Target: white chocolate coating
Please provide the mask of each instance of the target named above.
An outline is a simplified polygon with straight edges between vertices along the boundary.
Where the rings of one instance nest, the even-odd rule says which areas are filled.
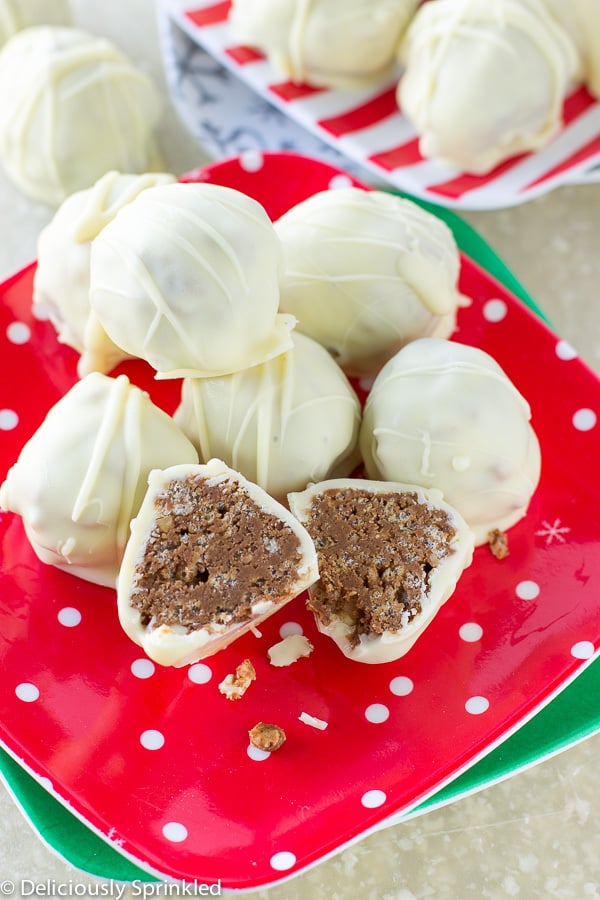
[[[270,664],[275,667],[286,667],[293,664],[303,657],[307,657],[314,651],[314,646],[304,634],[289,634],[279,642],[268,648],[267,652]]]
[[[533,151],[547,144],[561,127],[564,96],[578,72],[579,60],[573,43],[537,0],[438,0],[420,8],[407,32],[401,51],[406,70],[399,83],[398,98],[401,109],[412,122],[419,134],[422,154],[475,174],[485,174],[505,159],[525,151]]]
[[[262,365],[220,378],[185,380],[183,386],[181,404],[175,414],[175,420],[198,450],[201,461],[217,456],[283,502],[290,491],[301,490],[311,481],[320,480],[333,474],[348,475],[359,462],[357,443],[361,414],[358,398],[344,374],[322,346],[300,334],[293,334],[294,345],[291,350]]]
[[[477,545],[484,544],[491,529],[505,530],[523,518],[539,480],[541,461],[539,442],[530,424],[531,411],[528,404],[493,358],[482,350],[452,341],[422,339],[407,346],[385,365],[377,377],[366,403],[360,438],[360,448],[369,477],[409,482],[441,490],[445,500],[457,509],[474,532]]]
[[[581,57],[583,78],[591,93],[600,100],[600,3],[596,0],[542,0],[549,13],[560,24],[570,37],[577,48]]]
[[[69,0],[0,0],[0,47],[16,33],[26,28],[41,24],[52,25],[70,25],[72,20],[72,14]]]
[[[148,188],[174,182],[175,176],[168,174],[145,174],[139,175],[121,174],[114,171],[105,174],[92,187],[71,195],[62,203],[49,224],[42,231],[38,240],[37,254],[38,260],[33,287],[33,303],[47,309],[60,341],[76,349],[81,355],[77,370],[81,377],[93,371],[108,372],[127,355],[110,340],[92,313],[89,300],[91,242],[109,222],[113,220],[119,210]]]
[[[417,5],[416,0],[332,0],[233,0],[230,16],[232,32],[236,41],[258,47],[265,53],[278,73],[297,82],[306,82],[322,86],[356,87],[383,79],[391,73],[398,43]]]
[[[149,470],[182,462],[197,462],[197,452],[168,415],[154,405],[146,394],[130,383],[124,374],[115,379],[94,372],[75,384],[49,412],[42,424],[24,447],[0,489],[0,508],[14,512],[22,517],[25,530],[35,552],[41,560],[94,583],[115,587],[120,563],[129,534],[130,524],[143,499]]]
[[[288,501],[291,509],[300,521],[310,526],[309,519],[312,502],[316,496],[329,490],[355,489],[378,493],[409,492],[416,493],[418,501],[433,509],[440,509],[446,512],[455,533],[450,542],[452,552],[430,571],[428,578],[429,589],[421,595],[421,612],[398,631],[385,631],[381,634],[361,634],[358,644],[354,644],[354,625],[340,617],[332,619],[328,624],[322,621],[315,610],[315,621],[320,632],[330,637],[347,657],[356,661],[371,664],[385,663],[399,659],[409,651],[442,606],[453,594],[461,574],[472,562],[474,543],[473,533],[458,512],[442,499],[441,491],[433,489],[427,490],[417,485],[393,482],[361,479],[334,479],[310,486],[304,492],[290,494]]]
[[[284,270],[281,282],[281,309],[297,317],[299,330],[325,346],[348,375],[373,375],[403,344],[423,336],[448,337],[454,329],[456,310],[461,298],[457,286],[461,260],[452,234],[445,223],[412,202],[384,192],[346,188],[321,192],[296,205],[274,224],[283,246]]]
[[[239,191],[215,185],[178,183],[147,190],[120,211],[92,243],[90,286],[90,302],[99,322],[116,345],[132,356],[143,358],[157,370],[157,378],[204,377],[230,373],[271,359],[291,346],[290,332],[296,322],[292,317],[278,314],[281,247],[264,207]]]
[[[254,628],[313,583],[318,576],[316,552],[310,536],[294,516],[265,492],[216,458],[203,465],[182,465],[151,473],[148,480],[148,489],[140,510],[131,527],[131,535],[126,548],[118,580],[118,610],[120,623],[128,636],[145,650],[147,655],[160,665],[180,667],[214,654],[248,631]],[[292,530],[298,539],[303,560],[297,571],[297,578],[285,595],[274,600],[258,596],[251,604],[250,619],[229,626],[216,623],[189,631],[180,626],[142,625],[140,612],[129,602],[137,581],[136,570],[142,558],[156,519],[155,499],[176,479],[186,479],[192,476],[205,478],[209,484],[228,482],[241,486],[248,498],[266,512],[280,519]]]
[[[580,32],[582,36],[584,51],[584,75],[587,87],[594,96],[600,100],[600,5],[597,0],[574,0],[580,25]]]
[[[13,181],[28,197],[56,207],[71,193],[88,187],[108,171],[144,172],[155,168],[156,152],[153,130],[160,116],[160,97],[150,79],[140,71],[110,41],[73,28],[40,26],[17,33],[0,52],[0,158]]]

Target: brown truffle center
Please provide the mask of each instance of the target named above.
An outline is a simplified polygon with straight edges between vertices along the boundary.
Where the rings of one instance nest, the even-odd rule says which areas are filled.
[[[421,612],[423,602],[429,592],[431,572],[454,551],[450,543],[457,533],[447,513],[420,501],[414,492],[374,492],[363,489],[332,489],[314,496],[306,525],[318,551],[320,579],[311,589],[311,606],[325,626],[335,619],[340,619],[354,629],[354,639],[357,644],[361,634],[380,634],[386,631],[397,632]]]
[[[299,538],[287,524],[255,503],[240,485],[226,481],[216,482],[194,476],[173,481],[155,498],[155,521],[141,558],[136,567],[135,584],[130,603],[140,611],[142,626],[181,626],[188,631],[211,625],[228,625],[251,618],[251,605],[263,599],[275,602],[288,598],[290,590],[297,581],[297,574],[302,558]]]

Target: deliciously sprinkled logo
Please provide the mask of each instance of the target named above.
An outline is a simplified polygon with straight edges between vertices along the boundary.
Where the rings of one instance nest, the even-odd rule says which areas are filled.
[[[221,879],[213,884],[200,883],[196,881],[186,882],[182,881],[170,882],[143,882],[137,879],[130,883],[124,883],[111,880],[95,883],[85,883],[73,881],[59,882],[55,880],[34,881],[30,879],[23,879],[19,882],[5,881],[1,884],[0,893],[4,896],[39,897],[107,897],[122,900],[127,892],[128,896],[145,898],[158,897],[199,897],[222,896]]]

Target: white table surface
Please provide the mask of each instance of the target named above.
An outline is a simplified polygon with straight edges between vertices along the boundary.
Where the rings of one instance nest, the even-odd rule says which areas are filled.
[[[551,759],[500,784],[410,822],[376,833],[304,874],[270,890],[246,894],[247,898],[360,900],[466,900],[470,898],[600,898],[600,736],[595,736]],[[467,213],[463,216],[488,240],[547,313],[559,333],[575,347],[590,366],[600,373],[600,184],[565,187],[528,204],[502,211]],[[164,92],[165,108],[159,136],[167,167],[177,175],[208,160],[206,151],[187,133],[170,104],[163,76],[152,0],[72,0],[78,25],[113,39],[142,67],[153,74]],[[43,844],[0,785],[0,886],[4,880],[53,882],[44,896],[57,896],[70,886],[71,893],[98,890],[98,880],[75,871]],[[0,171],[0,277],[4,277],[34,258],[38,233],[52,212],[23,198]],[[130,888],[125,896],[136,896],[134,888]]]

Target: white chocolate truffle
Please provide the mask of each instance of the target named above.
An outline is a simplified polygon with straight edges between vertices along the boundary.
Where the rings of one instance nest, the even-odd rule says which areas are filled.
[[[175,414],[175,420],[198,450],[201,460],[219,457],[275,497],[284,501],[287,493],[334,474],[347,476],[359,462],[357,443],[361,414],[359,400],[346,377],[324,348],[302,334],[294,334],[294,348],[264,364],[221,378],[185,380],[183,386],[181,404]]]
[[[0,53],[0,157],[10,178],[28,197],[56,207],[71,193],[90,186],[105,173],[114,169],[126,172],[144,172],[155,168],[156,150],[153,132],[160,115],[160,98],[152,81],[140,71],[110,41],[73,28],[40,26],[24,30],[11,38]]]
[[[315,548],[307,532],[286,508],[219,460],[214,459],[203,465],[182,465],[150,473],[147,492],[138,516],[133,522],[118,581],[118,609],[121,625],[130,638],[142,647],[148,656],[161,665],[183,666],[213,654],[253,628],[314,582],[318,574]]]
[[[23,29],[42,24],[49,25],[70,25],[72,20],[71,10],[69,0],[0,0],[0,47],[12,36]]]
[[[579,23],[579,31],[583,47],[583,58],[584,78],[589,91],[600,101],[600,5],[597,0],[575,0],[575,6]]]
[[[266,361],[291,347],[290,332],[295,323],[294,317],[278,314],[281,248],[271,221],[261,204],[235,189],[208,184],[177,183],[148,190],[124,207],[91,244],[90,302],[99,322],[113,341],[128,354],[144,359],[157,370],[157,378],[216,376],[226,374]]]
[[[281,309],[297,317],[299,330],[325,346],[347,374],[356,376],[373,374],[407,342],[423,336],[449,337],[455,326],[456,310],[461,298],[457,286],[461,261],[452,233],[445,223],[412,202],[384,192],[346,188],[318,193],[293,207],[274,224],[283,246],[284,268],[281,284]]]
[[[122,555],[129,536],[130,522],[137,513],[145,493],[148,474],[152,469],[182,462],[197,462],[196,451],[170,417],[152,403],[148,396],[122,375],[115,379],[93,372],[74,385],[49,412],[41,425],[24,447],[0,489],[0,508],[20,514],[29,541],[40,560],[94,583],[115,587]]]
[[[600,3],[595,0],[542,0],[549,13],[562,27],[573,41],[581,57],[583,79],[592,94],[600,100]]]
[[[391,73],[399,40],[417,6],[417,0],[340,0],[313,0],[307,3],[296,0],[233,0],[230,17],[233,36],[238,42],[258,47],[265,53],[278,73],[297,82],[306,82],[321,86],[357,87],[384,79]]]
[[[547,144],[561,127],[563,103],[566,93],[577,73],[579,63],[576,50],[568,35],[554,22],[538,0],[439,0],[424,4],[415,16],[405,37],[401,52],[406,68],[398,87],[399,106],[418,131],[422,154],[471,173],[484,174],[506,159],[522,152],[533,151]]]
[[[82,377],[92,371],[108,372],[127,355],[110,340],[92,313],[89,299],[91,242],[109,222],[113,220],[119,210],[148,188],[174,182],[175,176],[168,174],[146,174],[138,175],[122,174],[113,171],[106,174],[90,188],[72,194],[61,205],[50,222],[39,235],[37,251],[38,262],[33,285],[33,304],[48,310],[52,323],[57,330],[59,341],[72,347],[82,355],[78,365],[78,374]]]
[[[373,664],[391,662],[406,654],[454,591],[461,574],[472,561],[474,542],[473,534],[457,511],[443,501],[441,492],[407,484],[357,479],[338,479],[312,485],[304,492],[289,494],[290,508],[305,526],[316,545],[320,579],[309,589],[310,603],[319,631],[333,639],[345,656],[356,661]]]
[[[360,438],[360,448],[369,477],[403,481],[441,490],[445,500],[457,509],[474,531],[477,545],[484,544],[491,529],[507,530],[524,516],[539,480],[541,461],[539,442],[530,423],[530,406],[494,359],[482,350],[452,341],[421,339],[404,348],[379,372],[366,403]]]

